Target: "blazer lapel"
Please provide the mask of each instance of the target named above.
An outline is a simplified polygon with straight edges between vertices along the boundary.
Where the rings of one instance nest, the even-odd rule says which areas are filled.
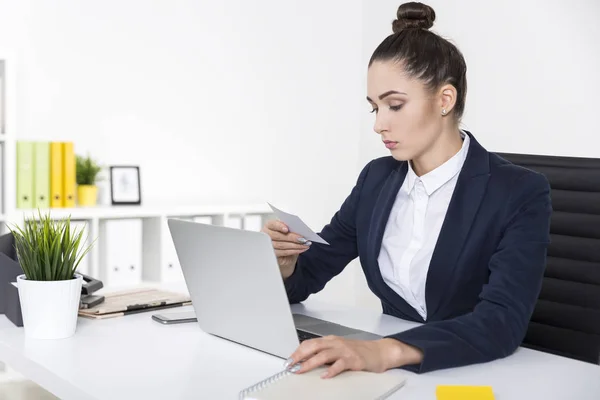
[[[397,195],[405,179],[408,169],[408,163],[402,162],[399,166],[390,173],[379,194],[373,212],[369,229],[368,246],[368,251],[367,255],[370,268],[366,269],[369,273],[372,280],[383,294],[385,298],[391,299],[393,298],[397,299],[391,306],[404,315],[406,319],[423,322],[422,317],[407,302],[385,283],[382,276],[379,268],[378,259],[386,226]]]
[[[465,244],[467,237],[484,195],[490,175],[489,166],[489,154],[474,138],[468,131],[471,140],[468,154],[463,167],[459,175],[453,195],[433,253],[428,272],[426,286],[426,300],[428,321],[438,311],[442,302],[448,283],[452,281],[451,276],[455,270],[456,264]]]
[[[403,183],[407,173],[408,167],[406,162],[402,162],[399,166],[390,173],[380,192],[373,210],[369,231],[369,258],[376,261],[379,255],[381,244],[386,226],[397,194]]]

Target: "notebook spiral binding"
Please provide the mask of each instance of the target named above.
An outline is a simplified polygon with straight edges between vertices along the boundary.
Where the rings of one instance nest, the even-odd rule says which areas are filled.
[[[247,388],[243,390],[239,393],[239,399],[242,400],[246,398],[250,393],[258,391],[262,389],[292,373],[288,368],[259,382],[254,385]]]

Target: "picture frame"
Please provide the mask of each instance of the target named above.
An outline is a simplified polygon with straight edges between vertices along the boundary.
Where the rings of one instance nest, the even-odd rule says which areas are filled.
[[[111,204],[114,205],[141,205],[141,189],[140,170],[139,166],[123,165],[117,165],[109,167],[110,182]]]

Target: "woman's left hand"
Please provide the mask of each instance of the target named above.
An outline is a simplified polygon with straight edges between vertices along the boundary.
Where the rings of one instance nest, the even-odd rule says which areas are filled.
[[[331,364],[322,377],[331,378],[346,370],[363,370],[373,372],[383,372],[389,369],[422,361],[422,353],[417,349],[394,339],[388,338],[377,340],[355,340],[334,336],[328,336],[320,338],[307,340],[301,343],[297,350],[293,353],[288,361],[289,366],[301,362],[301,367],[296,373],[303,373],[325,364]]]

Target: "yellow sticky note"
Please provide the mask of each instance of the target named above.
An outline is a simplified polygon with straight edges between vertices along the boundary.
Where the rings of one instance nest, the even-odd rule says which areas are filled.
[[[437,400],[494,400],[494,394],[491,386],[477,386],[455,385],[438,385],[436,391]]]

